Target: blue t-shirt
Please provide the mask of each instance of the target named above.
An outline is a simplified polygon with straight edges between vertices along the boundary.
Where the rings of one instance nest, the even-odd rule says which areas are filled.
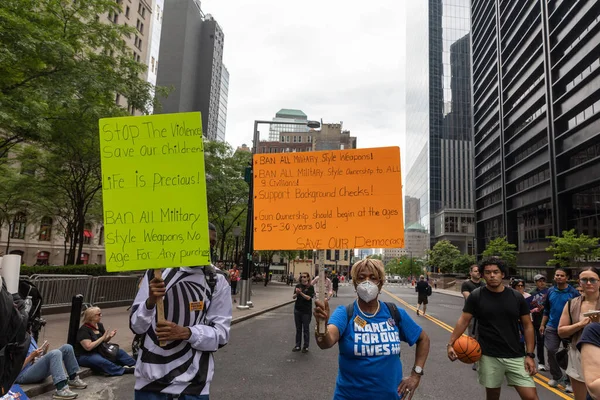
[[[560,318],[565,305],[569,299],[580,296],[578,291],[569,284],[565,289],[558,289],[556,286],[551,288],[548,292],[544,307],[544,315],[549,317],[547,325],[553,328],[558,329]]]
[[[403,309],[398,308],[401,317],[400,330],[396,325],[386,305],[380,301],[380,311],[372,318],[367,318],[359,312],[355,301],[352,322],[348,324],[346,306],[339,306],[330,318],[329,323],[335,325],[340,332],[339,349],[339,367],[334,396],[334,400],[370,399],[387,400],[396,400],[400,398],[397,393],[397,389],[402,379],[402,366],[400,358],[400,341],[407,342],[411,347],[418,339],[422,330]],[[355,322],[357,315],[367,322],[363,328]]]
[[[584,329],[579,341],[576,345],[578,350],[581,351],[582,344],[591,344],[597,347],[600,347],[600,323],[594,323],[587,325]],[[586,399],[592,400],[592,399],[588,392]]]
[[[33,337],[31,337],[30,345],[28,350],[27,355],[28,356],[34,351],[38,349],[37,343]],[[34,364],[30,363],[28,365],[23,368],[18,377],[19,377],[33,365]]]

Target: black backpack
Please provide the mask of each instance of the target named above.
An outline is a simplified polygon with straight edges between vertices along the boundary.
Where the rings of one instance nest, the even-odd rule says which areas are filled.
[[[398,328],[399,329],[401,321],[401,316],[397,307],[394,303],[388,302],[384,302],[384,303],[387,307],[395,323]],[[348,323],[349,324],[352,319],[352,317],[354,313],[354,301],[346,306],[346,310]]]
[[[38,340],[39,332],[46,323],[41,317],[43,301],[42,295],[36,286],[32,282],[25,278],[20,278],[19,283],[19,294],[22,300],[25,301],[25,310],[28,314],[27,330],[31,333],[32,337],[37,341]],[[28,303],[27,298],[31,296],[31,303]]]
[[[206,280],[208,286],[210,290],[208,294],[209,305],[207,307],[205,315],[207,315],[209,308],[212,302],[212,298],[217,282],[217,273],[220,273],[226,277],[226,275],[211,265],[202,267]],[[133,358],[137,360],[139,349],[142,344],[145,334],[136,334],[132,342],[132,354]],[[149,274],[154,274],[152,271],[149,271]],[[149,279],[152,279],[153,275],[151,276],[149,275]],[[225,345],[219,345],[219,348],[223,347]]]
[[[433,295],[432,294],[432,289],[431,285],[428,284],[426,291],[426,295],[429,296]]]
[[[5,395],[11,387],[22,369],[29,347],[31,338],[27,332],[27,321],[28,317],[24,310],[25,304],[20,298],[18,294],[12,295],[7,291],[3,282],[0,295],[0,396]]]

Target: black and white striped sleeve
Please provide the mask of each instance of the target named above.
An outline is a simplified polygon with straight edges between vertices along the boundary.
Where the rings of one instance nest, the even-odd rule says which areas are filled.
[[[188,341],[193,348],[200,351],[206,351],[210,352],[217,351],[219,347],[227,344],[229,339],[232,314],[231,289],[225,278],[221,275],[217,274],[218,278],[214,293],[207,313],[206,324],[200,324],[189,327],[192,333]]]
[[[153,275],[153,271],[149,270],[145,275],[142,281],[131,310],[130,319],[130,328],[133,333],[138,334],[144,334],[149,330],[155,317],[156,307],[149,309],[146,306],[146,301],[149,295],[149,284],[150,276]]]

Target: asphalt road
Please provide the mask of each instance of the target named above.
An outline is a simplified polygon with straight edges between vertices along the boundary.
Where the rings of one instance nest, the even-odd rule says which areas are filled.
[[[255,399],[260,400],[280,400],[332,399],[337,373],[337,347],[327,350],[320,350],[315,344],[311,325],[311,350],[306,354],[290,352],[294,345],[295,328],[293,318],[293,306],[289,305],[232,326],[231,342],[216,354],[216,375],[211,387],[211,398],[217,400]],[[428,310],[429,318],[418,317],[410,307],[416,303],[416,293],[409,287],[390,286],[385,288],[394,298],[385,292],[380,298],[385,301],[394,301],[409,312],[431,337],[432,345],[421,384],[413,399],[485,399],[484,390],[477,384],[476,373],[471,370],[471,366],[457,362],[452,363],[447,359],[445,347],[452,327],[460,315],[463,302],[461,298],[435,293],[430,299]],[[79,399],[102,400],[133,400],[133,377],[106,378],[95,376],[85,379],[91,386],[80,393]],[[536,378],[538,382],[538,394],[540,399],[568,399],[573,397],[547,387],[544,383],[548,379],[540,376]],[[332,306],[349,303],[356,297],[351,287],[340,287],[339,297],[332,299]],[[402,358],[405,375],[409,374],[414,361],[414,349],[402,344]],[[518,394],[512,388],[504,387],[501,399],[519,399]],[[40,400],[53,398],[49,393],[35,398]]]

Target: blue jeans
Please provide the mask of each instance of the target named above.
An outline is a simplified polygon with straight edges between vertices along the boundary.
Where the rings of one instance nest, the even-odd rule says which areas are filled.
[[[76,375],[79,370],[79,366],[75,357],[73,349],[71,345],[65,344],[58,349],[50,351],[17,377],[16,383],[21,384],[28,384],[41,382],[49,376],[52,376],[54,385],[60,382],[66,381],[68,377]]]
[[[209,395],[179,395],[177,398],[176,395],[152,392],[145,391],[135,390],[134,400],[170,400],[174,399],[183,400],[209,400]]]
[[[88,367],[93,370],[102,372],[110,376],[118,376],[123,375],[125,369],[121,366],[135,366],[136,361],[123,350],[119,348],[116,363],[114,363],[101,356],[99,353],[95,352],[79,355],[77,360],[81,366]]]

